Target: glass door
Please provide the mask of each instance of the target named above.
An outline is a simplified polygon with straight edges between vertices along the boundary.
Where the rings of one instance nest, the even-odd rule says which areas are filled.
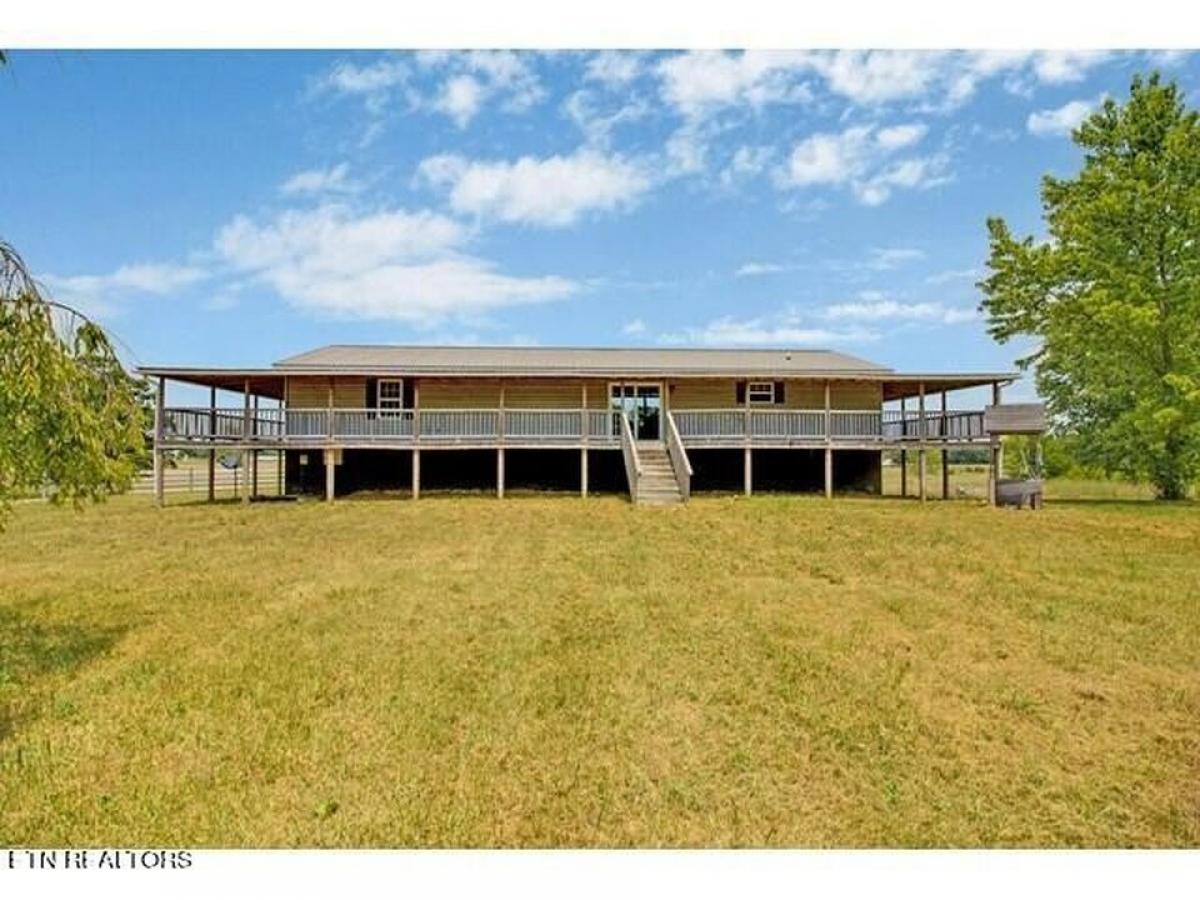
[[[661,439],[662,405],[662,389],[660,384],[613,384],[610,388],[611,408],[624,413],[629,420],[634,440],[652,441]]]

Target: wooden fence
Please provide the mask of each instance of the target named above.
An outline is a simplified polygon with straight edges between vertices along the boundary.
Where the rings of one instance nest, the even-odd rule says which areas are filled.
[[[208,482],[206,459],[189,459],[179,461],[175,467],[168,466],[164,472],[164,492],[169,493],[189,493],[206,494]],[[249,470],[242,466],[232,469],[226,468],[218,462],[214,472],[214,487],[217,494],[240,496],[245,492]],[[258,462],[257,494],[261,496],[275,496],[280,493],[279,470],[278,462],[273,452],[262,452]],[[131,490],[134,495],[154,495],[154,477],[152,471],[146,471],[139,474]]]

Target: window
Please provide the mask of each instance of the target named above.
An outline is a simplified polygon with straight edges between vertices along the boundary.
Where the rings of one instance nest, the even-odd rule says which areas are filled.
[[[775,382],[749,382],[747,385],[747,399],[750,404],[774,404],[776,401],[775,386]]]
[[[381,415],[387,414],[394,415],[403,409],[404,396],[402,379],[380,379],[377,384],[377,406]]]

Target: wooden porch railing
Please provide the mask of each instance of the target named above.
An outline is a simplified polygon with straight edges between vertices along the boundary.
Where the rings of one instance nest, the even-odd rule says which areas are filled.
[[[618,444],[620,439],[619,412],[607,410],[564,409],[408,409],[349,408],[274,409],[253,411],[246,429],[245,408],[176,408],[164,409],[163,437],[165,441],[214,443],[237,442],[292,443],[342,439],[399,443],[412,442],[433,443],[505,440],[554,443],[580,440],[585,436],[601,444]]]
[[[686,502],[690,497],[690,486],[693,470],[673,415],[671,411],[666,411],[667,450],[681,497]]]
[[[821,442],[825,440],[825,410],[710,409],[706,410],[672,410],[684,444],[725,443],[770,443],[777,440]],[[829,439],[834,442],[917,441],[921,439],[919,414],[887,410],[830,410]],[[986,438],[981,411],[927,411],[925,415],[925,440],[981,440]]]
[[[372,443],[446,445],[500,442],[550,444],[588,441],[613,447],[621,445],[628,422],[620,411],[599,409],[359,409],[255,409],[247,419],[245,408],[177,407],[163,410],[162,440],[175,443],[255,443],[280,445],[340,441]],[[665,417],[664,440],[670,443],[673,428],[680,446],[724,446],[789,442],[818,444],[825,441],[825,410],[727,409],[671,410]],[[837,443],[945,441],[966,442],[987,440],[983,411],[926,411],[923,425],[919,413],[890,410],[831,410],[829,416],[830,442]]]
[[[631,500],[635,503],[637,502],[638,486],[642,472],[642,468],[636,443],[627,415],[620,413],[619,418],[621,445]]]

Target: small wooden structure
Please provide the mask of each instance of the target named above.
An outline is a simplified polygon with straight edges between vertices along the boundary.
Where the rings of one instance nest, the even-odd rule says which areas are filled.
[[[1038,478],[1028,479],[998,479],[996,486],[996,506],[1014,506],[1021,510],[1028,503],[1030,509],[1040,509],[1043,504],[1043,496],[1044,484],[1042,479]]]
[[[984,408],[983,427],[992,439],[991,498],[995,506],[1015,506],[1022,509],[1027,501],[1031,509],[1041,509],[1043,502],[1043,483],[1040,477],[1021,479],[1004,479],[1000,477],[1003,469],[1003,452],[1001,442],[1003,435],[1030,435],[1039,436],[1045,432],[1047,424],[1044,405],[1039,403],[1011,404],[1000,405],[998,387],[994,392],[995,404]],[[1040,461],[1040,443],[1038,455]]]

